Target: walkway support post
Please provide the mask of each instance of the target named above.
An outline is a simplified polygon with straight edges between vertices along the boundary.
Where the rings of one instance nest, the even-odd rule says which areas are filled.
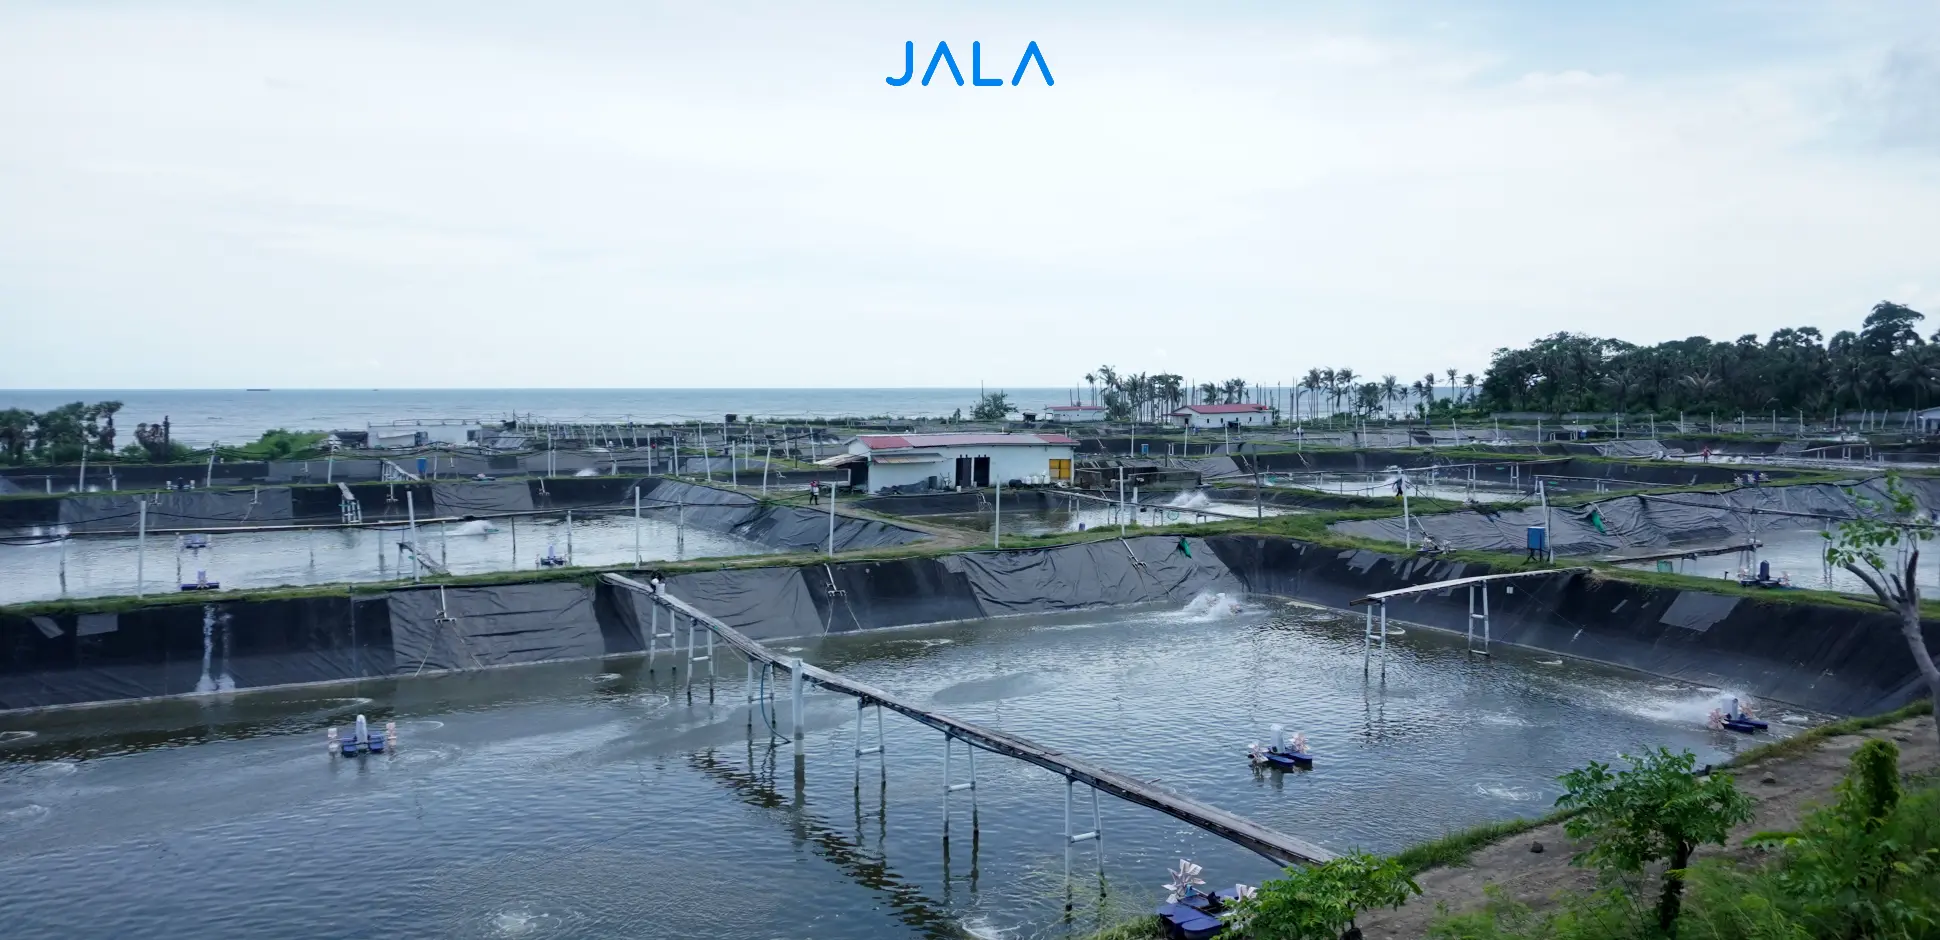
[[[876,727],[877,737],[875,745],[863,746],[864,730],[864,713],[872,703],[865,698],[857,698],[856,736],[854,746],[855,770],[858,789],[860,784],[860,770],[863,757],[870,755],[876,755],[880,758],[884,751],[884,738],[882,710],[878,703],[876,709]]]
[[[789,666],[791,673],[791,734],[794,755],[799,760],[803,755],[805,678],[800,657],[798,657],[791,660]]]
[[[951,761],[955,737],[946,731],[945,736],[943,803],[943,825],[946,841],[950,822],[950,793],[969,790],[971,802],[971,824],[973,833],[978,829],[978,816],[976,794],[975,746],[965,740],[965,747],[969,778],[967,782],[955,782],[952,774]]]
[[[1487,588],[1486,584],[1476,583],[1469,586],[1469,614],[1467,630],[1467,643],[1469,652],[1484,655],[1491,655],[1489,651],[1490,631]],[[1475,630],[1478,620],[1482,628],[1483,644],[1481,649],[1477,650],[1474,645]]]
[[[1096,859],[1099,870],[1102,871],[1102,828],[1096,787],[1091,789],[1091,794],[1094,826],[1090,831],[1082,833],[1074,833],[1072,818],[1074,778],[1067,777],[1064,805],[1065,872],[1068,879],[1070,873],[1072,846],[1085,841],[1097,842]]]

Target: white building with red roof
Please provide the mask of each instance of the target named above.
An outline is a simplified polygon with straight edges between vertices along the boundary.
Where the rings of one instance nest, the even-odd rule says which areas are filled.
[[[1272,417],[1268,405],[1256,403],[1212,404],[1185,405],[1170,414],[1182,427],[1218,429],[1229,426],[1265,426],[1271,424]]]
[[[868,493],[991,486],[994,482],[1070,483],[1076,440],[1061,434],[1007,433],[940,434],[860,435],[849,446],[849,456],[863,458],[850,464],[856,485]]]

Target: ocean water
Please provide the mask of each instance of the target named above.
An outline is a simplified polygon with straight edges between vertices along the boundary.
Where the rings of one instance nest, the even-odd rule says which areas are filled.
[[[274,389],[266,391],[222,390],[56,390],[0,389],[0,407],[43,411],[71,402],[121,401],[124,406],[116,421],[122,443],[132,442],[135,425],[169,418],[174,439],[190,446],[253,441],[266,429],[319,430],[362,429],[371,424],[416,418],[506,419],[515,415],[559,422],[666,422],[719,421],[727,414],[780,420],[813,417],[947,417],[959,408],[967,415],[979,400],[979,388],[925,388],[723,389]],[[1025,411],[1070,401],[1079,390],[1039,388],[991,389],[1005,391],[1013,405]]]
[[[884,760],[855,758],[857,706],[843,695],[809,694],[801,769],[764,724],[790,729],[788,696],[752,713],[743,703],[743,668],[724,655],[716,680],[686,683],[639,657],[0,717],[0,910],[9,940],[91,936],[329,940],[370,936],[540,938],[1045,938],[1078,936],[1159,901],[1166,868],[1182,856],[1204,864],[1211,884],[1255,883],[1276,873],[1266,861],[1175,819],[1104,797],[1102,856],[1077,845],[1067,879],[1061,837],[1065,784],[1051,772],[979,753],[975,832],[966,792],[952,795],[950,840],[943,840],[943,740],[935,731],[890,714],[883,721]],[[955,715],[1083,756],[1329,847],[1388,851],[1479,821],[1543,813],[1555,800],[1557,773],[1642,746],[1689,748],[1711,763],[1753,742],[1703,725],[1721,691],[1501,647],[1494,658],[1470,658],[1458,637],[1418,628],[1391,638],[1386,677],[1364,678],[1359,619],[1269,600],[1005,619],[769,644]],[[348,725],[358,713],[399,724],[401,744],[392,755],[347,760],[326,755],[324,728]],[[1277,723],[1305,733],[1318,759],[1311,772],[1255,772],[1245,752]],[[1814,719],[1766,707],[1778,735]],[[1090,829],[1091,798],[1078,787],[1075,816]],[[969,772],[959,748],[950,779]]]

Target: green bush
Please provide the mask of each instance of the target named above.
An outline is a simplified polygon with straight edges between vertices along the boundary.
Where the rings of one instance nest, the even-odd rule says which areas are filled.
[[[1689,865],[1681,877],[1688,894],[1673,928],[1684,940],[1940,940],[1940,789],[1930,785],[1907,792],[1899,774],[1897,746],[1877,739],[1859,747],[1832,804],[1809,813],[1794,831],[1758,834],[1747,844],[1771,852],[1764,864],[1747,868],[1726,859],[1709,859]],[[1483,908],[1458,914],[1443,911],[1428,933],[1439,940],[1640,940],[1668,935],[1660,926],[1661,904],[1653,912],[1624,885],[1613,885],[1593,894],[1563,896],[1554,911],[1538,914],[1492,889]],[[1615,833],[1601,826],[1589,836],[1622,844],[1639,842],[1639,830]],[[1636,820],[1664,817],[1662,810],[1630,811],[1624,818]],[[1633,848],[1605,849],[1604,859],[1635,857]]]
[[[1363,912],[1386,907],[1397,908],[1421,891],[1419,887],[1398,860],[1353,851],[1320,865],[1289,869],[1285,877],[1265,882],[1254,897],[1243,903],[1236,921],[1237,933],[1253,940],[1335,940],[1346,930],[1355,930],[1355,918]]]
[[[1689,750],[1675,755],[1662,747],[1630,758],[1631,768],[1612,774],[1608,766],[1594,761],[1559,778],[1567,790],[1556,805],[1579,813],[1564,824],[1571,838],[1590,840],[1590,847],[1572,859],[1573,863],[1594,866],[1607,876],[1636,877],[1652,864],[1665,863],[1657,917],[1659,931],[1674,937],[1681,905],[1685,871],[1697,846],[1724,843],[1732,827],[1751,818],[1751,800],[1737,790],[1730,776],[1721,773],[1700,777],[1693,773],[1695,757]]]
[[[1929,790],[1905,800],[1899,777],[1897,745],[1885,740],[1870,740],[1859,748],[1832,804],[1810,813],[1793,832],[1759,834],[1750,844],[1779,852],[1778,860],[1749,884],[1730,885],[1737,894],[1708,891],[1723,907],[1742,902],[1739,896],[1763,898],[1815,935],[1843,937],[1916,937],[1940,935],[1940,847],[1934,842],[1940,791]]]

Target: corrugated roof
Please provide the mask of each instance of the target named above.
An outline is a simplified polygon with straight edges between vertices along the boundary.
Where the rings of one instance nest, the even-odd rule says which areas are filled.
[[[1049,406],[1044,410],[1053,411],[1101,411],[1105,410],[1103,406],[1079,405],[1055,405]]]
[[[1063,434],[1043,434],[968,433],[954,434],[861,435],[858,439],[872,451],[932,447],[1001,446],[1075,446],[1075,440]]]
[[[1171,414],[1180,415],[1188,413],[1207,414],[1222,414],[1263,412],[1268,410],[1267,405],[1255,403],[1243,404],[1218,404],[1186,405]]]

